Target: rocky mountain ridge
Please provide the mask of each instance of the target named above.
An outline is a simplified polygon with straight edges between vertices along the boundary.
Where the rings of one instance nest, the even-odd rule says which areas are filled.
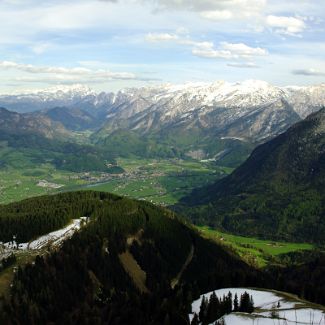
[[[254,80],[247,80],[242,82],[232,83],[221,81],[210,83],[188,83],[180,85],[169,84],[157,86],[124,89],[115,93],[111,92],[96,93],[84,85],[60,86],[41,91],[26,92],[22,94],[0,95],[0,106],[21,112],[30,112],[38,118],[42,116],[73,132],[74,131],[92,130],[91,142],[96,143],[105,143],[114,148],[119,147],[122,140],[129,142],[129,139],[135,137],[142,141],[158,143],[168,147],[165,151],[180,151],[187,155],[200,149],[202,159],[213,159],[220,156],[220,152],[228,151],[234,145],[225,142],[241,142],[245,152],[249,152],[246,144],[254,146],[264,142],[285,131],[292,125],[325,105],[325,84],[306,87],[276,87],[264,81]],[[194,140],[189,142],[190,136]]]

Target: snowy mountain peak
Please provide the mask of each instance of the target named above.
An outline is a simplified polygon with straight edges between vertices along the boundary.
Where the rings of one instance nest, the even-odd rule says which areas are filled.
[[[74,84],[72,85],[61,85],[53,86],[48,88],[40,89],[36,89],[28,90],[30,89],[16,91],[10,94],[4,94],[0,96],[44,96],[49,95],[47,96],[63,94],[68,95],[73,95],[86,96],[90,94],[95,94],[93,90],[89,87],[85,85],[81,84]]]
[[[36,110],[58,106],[77,106],[90,111],[94,108],[106,110],[106,116],[117,115],[127,117],[150,109],[151,112],[156,111],[163,115],[160,119],[168,121],[180,116],[184,117],[189,116],[196,110],[208,112],[220,108],[231,108],[233,113],[236,108],[241,115],[246,109],[251,109],[262,106],[285,102],[302,118],[321,107],[325,105],[325,84],[303,87],[278,87],[261,80],[249,80],[232,83],[220,80],[213,82],[190,82],[182,84],[166,84],[136,88],[126,88],[115,93],[109,92],[96,93],[87,86],[80,84],[65,86],[56,86],[41,90],[26,91],[18,94],[0,96],[0,106],[23,112]]]
[[[73,85],[61,85],[48,88],[42,91],[37,91],[37,93],[44,92],[42,93],[47,93],[49,94],[54,93],[54,94],[59,92],[66,93],[76,93],[80,94],[85,95],[93,94],[94,93],[91,89],[91,88],[85,85],[81,84],[75,84]]]

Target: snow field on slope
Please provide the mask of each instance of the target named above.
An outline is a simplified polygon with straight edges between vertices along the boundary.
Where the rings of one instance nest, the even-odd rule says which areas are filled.
[[[191,321],[194,313],[199,313],[201,303],[203,296],[208,300],[214,291],[219,299],[231,292],[232,294],[232,299],[237,293],[238,299],[245,292],[252,296],[254,302],[255,310],[252,314],[238,313],[232,313],[223,317],[226,325],[269,325],[296,324],[300,325],[305,324],[325,324],[325,311],[317,308],[309,308],[304,301],[296,300],[292,298],[288,299],[285,293],[262,290],[245,288],[227,288],[217,290],[201,295],[199,299],[195,300],[192,304],[192,314],[189,315]],[[280,308],[274,308],[279,318],[277,319],[271,317],[272,307],[277,305],[280,304]]]

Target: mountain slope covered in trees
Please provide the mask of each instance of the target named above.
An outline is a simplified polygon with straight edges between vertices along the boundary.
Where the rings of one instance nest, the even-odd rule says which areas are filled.
[[[88,192],[76,192],[32,199],[3,208],[3,213],[8,215],[7,219],[14,218],[14,210],[18,218],[29,213],[30,227],[37,227],[36,219],[50,225],[52,221],[47,211],[52,209],[58,203],[57,212],[67,219],[82,216],[90,216],[90,221],[58,250],[49,255],[37,258],[34,264],[17,270],[10,293],[10,299],[4,298],[0,300],[0,322],[4,324],[104,324],[129,324],[131,319],[133,324],[187,324],[190,302],[203,292],[226,286],[265,285],[266,279],[260,272],[253,269],[218,245],[200,237],[198,233],[171,212],[144,202],[138,202],[106,193]],[[142,286],[146,290],[140,290],[136,272],[140,269],[143,275]],[[178,284],[172,289],[172,282],[179,274],[182,270]],[[26,230],[26,225],[22,222],[18,227]],[[187,260],[187,267],[182,269]]]
[[[16,134],[11,132],[0,131],[0,168],[4,169],[8,167],[19,168],[23,168],[26,166],[36,167],[38,165],[46,163],[50,163],[58,169],[75,172],[98,171],[109,171],[106,164],[114,162],[114,157],[108,152],[99,147],[90,145],[80,144],[54,139],[49,139],[36,133],[26,132],[21,132]]]
[[[235,233],[288,240],[316,242],[324,242],[325,234],[325,108],[311,115],[303,121],[298,123],[285,132],[274,139],[256,148],[248,159],[229,176],[208,187],[194,191],[190,197],[183,199],[185,203],[199,206],[192,214],[194,219],[200,222],[209,222],[214,225]]]

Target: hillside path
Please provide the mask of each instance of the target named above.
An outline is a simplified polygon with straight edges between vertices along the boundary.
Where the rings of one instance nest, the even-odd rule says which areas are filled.
[[[184,272],[192,260],[194,255],[194,245],[192,244],[190,251],[186,260],[177,276],[173,279],[171,281],[171,288],[174,289],[179,282]]]

